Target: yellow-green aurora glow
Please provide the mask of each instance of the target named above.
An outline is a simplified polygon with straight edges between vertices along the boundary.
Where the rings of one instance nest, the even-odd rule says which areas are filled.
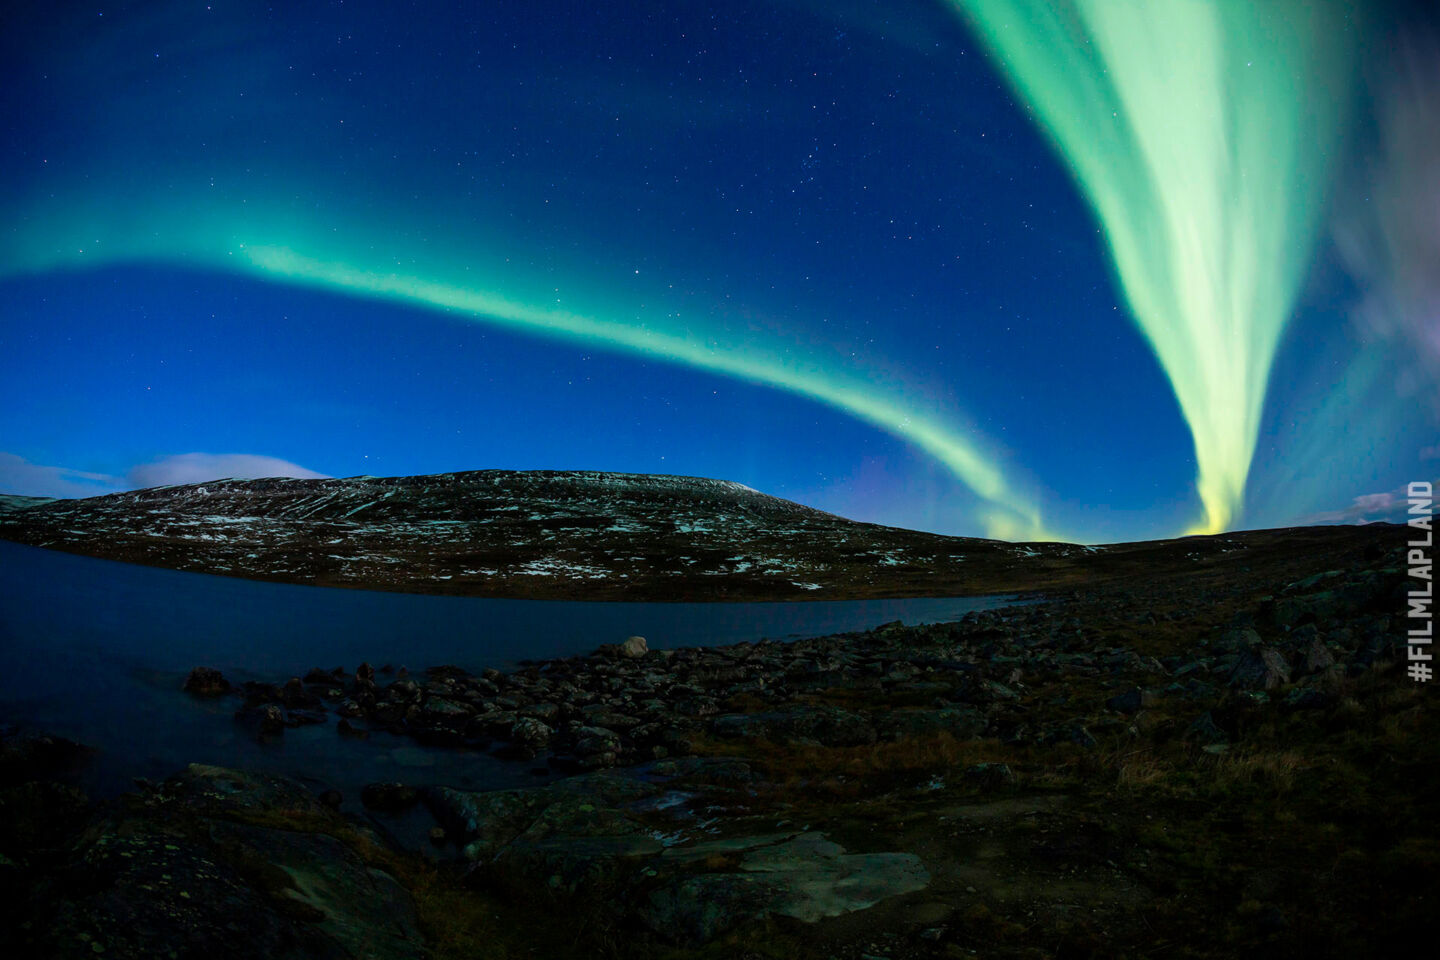
[[[1322,0],[950,0],[975,27],[1060,151],[1104,228],[1115,271],[1135,319],[1163,367],[1193,436],[1203,520],[1190,532],[1220,532],[1239,520],[1274,354],[1306,269],[1329,178],[1332,155],[1345,118],[1355,30],[1346,5]]]
[[[849,342],[823,341],[797,303],[788,324],[759,329],[705,304],[682,318],[647,293],[566,252],[571,241],[559,220],[525,231],[485,198],[466,202],[472,179],[444,180],[457,195],[414,189],[430,168],[383,161],[386,149],[354,154],[355,172],[326,176],[341,117],[323,96],[275,99],[292,79],[288,70],[262,72],[273,100],[251,119],[274,139],[246,134],[206,90],[229,89],[229,69],[207,76],[194,101],[121,71],[123,95],[97,109],[86,84],[84,44],[63,58],[78,130],[59,138],[55,163],[40,155],[13,197],[0,196],[0,276],[144,262],[195,267],[443,311],[453,317],[606,347],[773,387],[823,403],[898,437],[935,459],[978,497],[976,516],[987,535],[1008,539],[1049,539],[1038,502],[1003,456],[936,384],[914,369],[899,373],[856,327]],[[1204,531],[1232,527],[1242,506],[1272,359],[1303,275],[1341,124],[1354,33],[1342,6],[1298,0],[1054,0],[951,0],[973,22],[1057,146],[1104,228],[1113,265],[1133,315],[1166,372],[1193,435]],[[146,125],[172,115],[190,118],[208,133],[164,139],[151,150]],[[447,132],[421,124],[394,131],[395,152]],[[954,330],[983,332],[984,316],[956,314]],[[877,303],[891,291],[876,283]],[[316,135],[285,139],[298,128]]]

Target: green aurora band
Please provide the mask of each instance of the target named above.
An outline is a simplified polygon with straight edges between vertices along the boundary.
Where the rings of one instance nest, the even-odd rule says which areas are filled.
[[[548,307],[540,307],[479,290],[397,273],[370,271],[346,263],[317,261],[281,247],[245,246],[243,258],[265,276],[359,295],[460,312],[473,318],[590,343],[598,343],[785,390],[827,404],[906,440],[938,460],[988,504],[979,517],[990,535],[1004,539],[1050,539],[1035,508],[1020,501],[998,466],[972,441],[936,419],[917,414],[917,405],[900,396],[887,396],[874,385],[804,362],[768,356],[755,343],[730,344],[677,331],[653,330],[639,323],[608,321]]]
[[[1064,159],[1103,226],[1116,275],[1136,321],[1168,376],[1194,442],[1203,519],[1189,532],[1212,533],[1231,528],[1240,519],[1273,357],[1303,279],[1330,178],[1331,159],[1344,127],[1357,28],[1346,4],[1319,0],[950,0],[983,38]]]
[[[132,197],[132,206],[112,204],[110,218],[94,218],[93,211],[102,207],[77,197],[32,207],[14,221],[32,227],[0,242],[0,275],[151,262],[219,270],[349,295],[432,309],[465,319],[656,358],[782,390],[825,404],[885,431],[933,457],[982,500],[974,514],[988,536],[1009,540],[1054,540],[1038,510],[973,434],[931,412],[932,406],[900,384],[884,381],[875,370],[828,367],[777,339],[765,343],[752,333],[741,341],[719,329],[692,330],[650,323],[634,304],[593,302],[602,310],[584,314],[541,303],[534,294],[517,296],[497,292],[505,284],[478,277],[475,269],[446,257],[429,257],[427,248],[402,250],[366,228],[318,230],[282,206],[250,205],[244,217],[234,218],[212,202],[176,199],[173,195],[155,203]],[[255,242],[257,236],[295,238],[299,243]],[[476,263],[495,260],[473,249]]]

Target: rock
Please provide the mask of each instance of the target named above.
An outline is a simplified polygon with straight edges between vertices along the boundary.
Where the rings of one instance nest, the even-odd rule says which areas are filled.
[[[1283,706],[1292,710],[1311,710],[1328,708],[1338,701],[1338,696],[1332,692],[1308,686],[1298,686],[1290,691],[1283,702]]]
[[[878,736],[875,728],[865,716],[836,708],[802,706],[783,712],[771,712],[755,714],[735,714],[718,717],[711,723],[712,732],[721,737],[747,739],[767,739],[780,744],[814,743],[824,746],[858,746],[876,743]]]
[[[281,960],[356,957],[420,960],[426,953],[410,897],[389,874],[369,868],[348,846],[327,832],[347,830],[344,821],[294,781],[193,764],[186,772],[165,782],[165,803],[130,807],[88,831],[68,870],[83,872],[84,882],[59,885],[45,892],[44,923],[36,924],[15,956],[145,958],[179,955],[231,960],[258,955]],[[302,812],[306,818],[276,830],[233,820],[231,813]],[[312,833],[307,821],[328,825]]]
[[[421,711],[422,718],[429,723],[441,723],[459,721],[464,721],[476,711],[469,705],[457,701],[439,697],[431,697],[424,704]]]
[[[278,776],[209,765],[192,763],[182,772],[166,780],[161,789],[177,805],[193,813],[207,817],[276,812],[297,817],[329,813],[313,792],[294,780]]]
[[[991,680],[983,680],[980,687],[994,699],[1011,700],[1016,700],[1020,697],[1018,693],[1004,684]]]
[[[558,704],[551,702],[538,702],[523,707],[518,712],[521,716],[533,718],[552,725],[560,718],[561,708]]]
[[[342,736],[354,739],[368,739],[370,735],[369,731],[357,728],[350,723],[348,719],[342,718],[337,725],[337,732]]]
[[[232,690],[232,686],[223,676],[219,670],[207,667],[196,667],[191,670],[184,683],[183,688],[186,692],[202,697],[212,697],[224,695]]]
[[[1322,672],[1335,665],[1335,657],[1320,639],[1316,638],[1311,641],[1303,657],[1300,670],[1300,675],[1310,675]]]
[[[1217,744],[1226,742],[1228,738],[1224,731],[1216,724],[1211,713],[1206,712],[1194,721],[1186,730],[1183,736],[1183,740],[1195,742],[1205,745]]]
[[[283,734],[286,725],[284,712],[275,704],[264,704],[259,706],[243,708],[235,714],[236,721],[251,731],[252,734],[262,739],[272,738]]]
[[[328,718],[322,710],[311,710],[293,709],[286,714],[284,722],[286,727],[295,727],[326,723]]]
[[[576,739],[575,752],[583,757],[596,754],[617,751],[621,743],[619,736],[612,731],[603,728],[587,726],[579,726],[572,732]]]
[[[730,874],[701,874],[652,892],[640,913],[641,919],[656,933],[677,943],[697,945],[707,943],[746,921],[763,918],[772,899],[770,887],[749,876]]]
[[[664,748],[670,756],[679,757],[689,756],[694,750],[694,735],[692,731],[673,725],[662,730],[660,734],[660,746]]]
[[[0,786],[68,776],[81,770],[94,754],[94,749],[61,737],[43,734],[35,736],[6,736],[0,731]]]
[[[1257,650],[1247,649],[1241,652],[1228,680],[1230,686],[1245,689],[1256,689],[1271,690],[1290,682],[1290,668],[1283,654],[1275,647],[1263,647]]]
[[[719,711],[719,706],[713,698],[701,696],[681,698],[673,703],[673,712],[681,716],[696,718],[716,715]]]
[[[972,739],[981,735],[988,725],[987,718],[977,709],[967,706],[957,706],[932,709],[889,710],[881,712],[875,719],[875,728],[880,739],[895,740],[907,737],[922,736],[945,732],[963,740]]]
[[[632,636],[619,644],[605,644],[597,648],[596,655],[622,659],[640,659],[648,653],[648,647],[646,639],[640,636]]]
[[[994,789],[1014,785],[1016,778],[1011,768],[1006,763],[984,762],[969,766],[963,772],[962,777],[965,782],[978,786],[984,789]]]
[[[420,687],[413,680],[405,679],[399,679],[385,688],[385,698],[390,701],[409,704],[418,701],[421,695]]]
[[[1222,653],[1237,653],[1259,647],[1262,643],[1262,638],[1256,630],[1247,627],[1229,630],[1222,634],[1221,638],[1213,645],[1214,649]]]
[[[369,783],[361,789],[360,797],[362,804],[367,808],[386,813],[399,813],[413,806],[420,798],[419,790],[398,782]]]
[[[578,767],[583,770],[600,770],[615,766],[618,759],[617,753],[611,750],[601,750],[586,753],[579,758]]]
[[[1137,687],[1132,688],[1120,694],[1113,696],[1106,701],[1106,708],[1127,715],[1138,713],[1142,706],[1143,699],[1141,690]]]
[[[278,703],[282,701],[283,696],[281,687],[276,684],[258,681],[245,681],[242,685],[246,704],[252,706],[268,703]]]
[[[1068,742],[1084,748],[1091,748],[1097,745],[1097,741],[1085,725],[1078,723],[1072,723],[1056,729],[1045,738],[1045,742],[1059,743]]]
[[[535,750],[545,749],[549,744],[554,732],[550,727],[540,720],[530,717],[522,717],[514,721],[510,731],[510,739],[517,744]]]
[[[1173,677],[1178,680],[1195,673],[1203,673],[1208,671],[1204,661],[1200,660],[1186,662],[1176,667],[1173,673]]]
[[[377,722],[383,724],[398,724],[404,719],[406,712],[405,705],[393,702],[383,702],[376,705],[373,711],[373,719]]]
[[[471,718],[466,725],[464,732],[467,737],[478,739],[489,736],[500,738],[511,736],[511,732],[517,721],[517,715],[512,711],[491,710]]]
[[[930,876],[916,855],[901,853],[846,854],[844,848],[816,831],[789,837],[738,838],[665,851],[667,856],[695,859],[742,852],[738,871],[692,875],[653,891],[641,911],[641,918],[656,932],[683,943],[705,943],[741,923],[782,915],[807,923],[870,907],[887,898],[925,889]]]
[[[608,729],[620,731],[628,731],[637,727],[642,723],[639,719],[618,713],[604,705],[584,707],[581,712],[585,719],[587,724]]]
[[[552,789],[491,791],[475,793],[444,787],[428,787],[420,791],[420,797],[450,838],[463,845],[462,854],[468,860],[487,860],[531,825],[551,796],[544,791]]]

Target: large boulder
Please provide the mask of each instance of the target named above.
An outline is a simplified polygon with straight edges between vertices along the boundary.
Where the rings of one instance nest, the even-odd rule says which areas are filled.
[[[778,915],[808,922],[866,908],[886,898],[923,889],[930,877],[917,856],[901,853],[851,854],[819,832],[750,835],[716,838],[683,828],[669,835],[658,833],[648,822],[678,796],[656,780],[689,775],[712,781],[719,767],[736,766],[734,761],[687,759],[658,763],[649,774],[591,773],[533,789],[475,793],[440,787],[422,790],[423,799],[468,860],[483,863],[486,875],[522,895],[528,890],[547,896],[576,894],[603,884],[617,910],[637,912],[639,920],[670,941],[702,944],[743,923]]]
[[[597,655],[621,659],[641,659],[649,652],[646,639],[641,636],[632,636],[618,644],[603,644],[597,650]]]

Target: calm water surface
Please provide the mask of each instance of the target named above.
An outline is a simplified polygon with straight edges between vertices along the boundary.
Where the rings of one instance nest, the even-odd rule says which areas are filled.
[[[939,622],[1008,603],[1005,598],[935,598],[894,600],[694,604],[565,602],[438,597],[275,584],[136,566],[0,542],[0,722],[47,730],[100,748],[89,785],[103,792],[125,788],[133,776],[165,777],[192,761],[270,770],[338,787],[349,796],[362,784],[383,778],[493,788],[535,783],[525,764],[502,762],[482,753],[417,747],[409,740],[378,733],[369,743],[339,738],[332,724],[288,730],[277,744],[254,743],[232,722],[235,700],[197,701],[179,690],[187,671],[198,664],[218,667],[232,680],[280,680],[315,667],[353,669],[359,663],[407,665],[413,672],[445,662],[476,671],[486,666],[507,667],[522,659],[572,655],[639,633],[654,649],[805,637],[869,628],[888,621]]]

